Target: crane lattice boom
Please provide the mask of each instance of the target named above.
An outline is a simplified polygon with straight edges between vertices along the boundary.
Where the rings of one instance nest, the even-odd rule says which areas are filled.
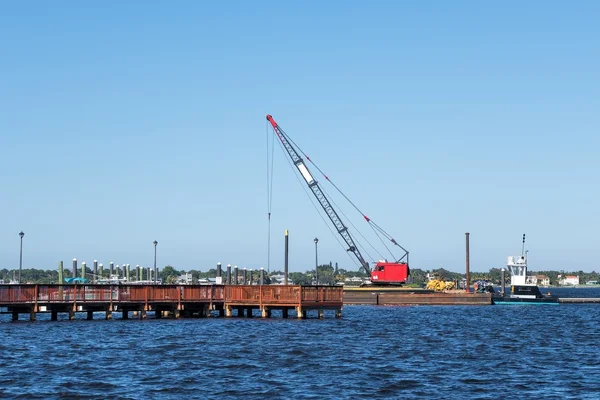
[[[355,255],[359,262],[369,275],[371,272],[368,262],[363,257],[348,230],[338,215],[321,189],[319,185],[310,172],[304,161],[290,142],[285,133],[278,125],[271,115],[267,115],[267,119],[271,124],[277,136],[290,157],[323,209],[348,247],[347,251],[351,252]]]

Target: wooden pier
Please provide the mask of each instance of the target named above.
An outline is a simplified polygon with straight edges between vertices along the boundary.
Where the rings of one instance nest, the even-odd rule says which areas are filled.
[[[153,311],[157,319],[171,315],[176,318],[185,317],[207,317],[215,314],[221,316],[230,317],[235,315],[253,317],[253,310],[259,310],[262,318],[271,317],[271,310],[281,310],[283,318],[288,318],[290,310],[299,318],[305,318],[310,310],[316,311],[319,318],[323,318],[325,310],[333,310],[336,318],[340,318],[343,305],[343,288],[336,286],[255,285],[143,285],[137,284],[115,285],[57,285],[24,284],[20,285],[0,285],[0,309],[6,309],[1,312],[12,314],[12,320],[16,321],[21,313],[29,314],[31,321],[35,321],[37,313],[50,313],[53,321],[58,319],[58,313],[68,313],[70,319],[74,319],[77,312],[87,313],[87,319],[93,319],[94,312],[104,312],[106,319],[112,319],[112,312],[121,312],[124,319],[128,319],[130,312],[144,320],[148,311]]]

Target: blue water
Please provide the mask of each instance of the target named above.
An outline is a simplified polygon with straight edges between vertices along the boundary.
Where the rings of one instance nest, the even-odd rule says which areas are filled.
[[[0,398],[121,398],[125,399],[236,398],[305,398],[324,399],[355,398],[566,399],[600,399],[600,360],[598,350],[600,326],[600,305],[562,305],[556,306],[425,306],[401,307],[345,306],[342,320],[329,315],[323,320],[242,319],[120,320],[84,320],[50,322],[48,315],[39,315],[37,322],[9,322],[9,315],[0,317]],[[572,289],[568,294],[594,298],[588,289]]]

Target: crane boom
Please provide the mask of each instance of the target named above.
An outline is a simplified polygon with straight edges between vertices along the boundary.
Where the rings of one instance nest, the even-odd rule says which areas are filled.
[[[361,265],[370,276],[371,270],[368,263],[363,257],[346,227],[312,175],[303,160],[288,139],[286,134],[278,125],[271,115],[265,116],[272,126],[274,131],[296,167],[331,221],[340,235],[343,239],[348,247],[347,251],[352,252],[356,257]]]

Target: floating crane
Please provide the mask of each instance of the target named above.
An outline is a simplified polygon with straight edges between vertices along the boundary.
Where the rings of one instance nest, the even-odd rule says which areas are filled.
[[[270,114],[266,116],[278,138],[302,177],[329,218],[337,232],[341,236],[347,247],[347,251],[353,253],[356,258],[369,277],[371,282],[375,285],[401,285],[405,284],[410,273],[408,262],[408,251],[398,244],[395,239],[388,234],[363,213],[348,198],[312,161],[307,155],[302,152],[276,122]],[[363,217],[371,226],[378,235],[382,235],[403,251],[403,256],[393,262],[382,260],[377,261],[372,271],[369,264],[362,255],[347,227],[331,204],[317,181],[311,173],[300,153],[324,176]]]

